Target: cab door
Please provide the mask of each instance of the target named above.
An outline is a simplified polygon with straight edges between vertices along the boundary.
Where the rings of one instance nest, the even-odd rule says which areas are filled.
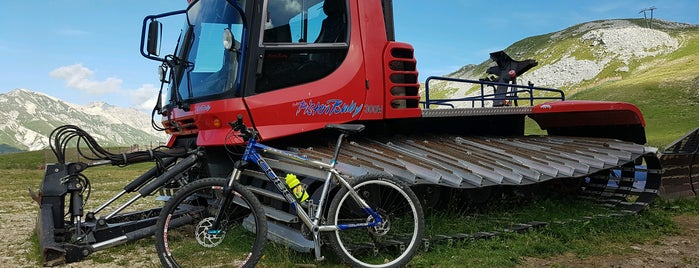
[[[299,0],[290,2],[285,0],[266,0],[259,9],[260,19],[254,27],[259,27],[259,32],[250,36],[257,39],[252,41],[252,65],[256,67],[248,77],[249,85],[244,98],[254,124],[263,139],[282,137],[322,128],[329,123],[339,123],[357,120],[363,110],[366,93],[365,76],[360,36],[354,33],[352,29],[359,29],[356,18],[351,11],[357,9],[343,0]]]

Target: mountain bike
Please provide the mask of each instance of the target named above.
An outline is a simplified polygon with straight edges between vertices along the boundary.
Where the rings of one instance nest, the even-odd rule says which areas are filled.
[[[325,129],[338,130],[339,134],[331,163],[314,160],[290,151],[274,148],[258,142],[258,132],[244,125],[240,115],[237,121],[230,123],[233,133],[242,138],[246,146],[241,159],[235,162],[230,178],[209,178],[189,183],[175,193],[164,206],[157,223],[155,236],[157,253],[163,265],[167,267],[196,266],[231,266],[252,267],[259,261],[266,242],[267,219],[259,200],[238,181],[246,168],[258,168],[289,203],[313,237],[315,259],[322,262],[321,246],[327,243],[344,263],[356,267],[393,267],[406,265],[416,253],[422,241],[424,230],[424,215],[420,204],[414,192],[403,182],[384,174],[369,174],[348,178],[335,168],[342,142],[349,135],[362,131],[365,126],[357,124],[328,124]],[[311,211],[307,212],[303,205],[303,198],[298,199],[299,190],[290,188],[265,160],[264,156],[282,158],[327,172],[318,203]]]

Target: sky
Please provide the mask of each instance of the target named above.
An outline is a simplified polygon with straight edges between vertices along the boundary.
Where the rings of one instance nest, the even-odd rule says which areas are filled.
[[[114,105],[151,111],[160,86],[157,76],[158,62],[145,59],[140,54],[141,27],[144,16],[178,10],[186,7],[187,0],[4,0],[0,15],[0,94],[21,88],[44,93],[74,103],[83,105],[93,102],[104,102]],[[450,0],[430,1],[393,0],[396,40],[414,45],[421,81],[430,76],[448,74],[467,64],[478,64],[488,59],[490,52],[501,50],[526,37],[554,32],[584,22],[605,19],[643,18],[642,9],[655,7],[654,18],[694,24],[699,24],[699,0],[597,0],[575,1],[564,0],[496,1]],[[163,21],[165,34],[162,46],[164,52],[173,50],[183,19]]]

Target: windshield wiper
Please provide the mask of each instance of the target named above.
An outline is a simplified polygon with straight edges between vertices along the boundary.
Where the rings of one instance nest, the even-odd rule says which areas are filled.
[[[173,69],[173,75],[175,78],[180,77],[184,77],[175,82],[172,89],[172,94],[170,103],[167,105],[169,109],[173,109],[172,105],[185,111],[190,111],[190,104],[185,102],[184,98],[183,98],[179,88],[182,83],[182,79],[188,79],[187,80],[187,91],[190,97],[192,94],[190,73],[194,66],[194,63],[188,61],[178,57],[174,55],[168,55],[164,57],[165,62],[172,71]],[[185,77],[178,75],[183,72],[186,72],[186,78]]]

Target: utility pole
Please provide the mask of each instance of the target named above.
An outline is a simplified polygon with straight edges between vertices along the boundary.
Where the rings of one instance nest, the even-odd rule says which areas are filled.
[[[646,26],[651,29],[652,29],[652,23],[654,10],[658,8],[654,7],[645,8],[643,9],[638,13],[643,13],[645,22],[646,22]],[[647,12],[650,12],[650,19],[648,19],[647,14]]]

